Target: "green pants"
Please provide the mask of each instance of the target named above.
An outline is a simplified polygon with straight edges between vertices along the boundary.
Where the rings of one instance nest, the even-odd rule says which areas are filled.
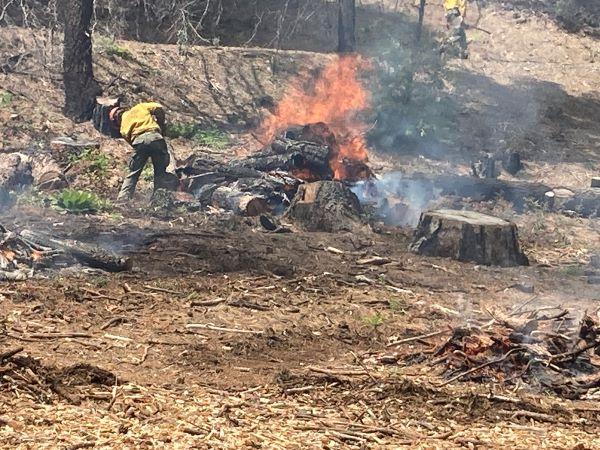
[[[448,25],[449,31],[444,44],[445,49],[456,51],[461,58],[468,58],[468,47],[466,34],[464,26],[464,20],[459,11],[458,8],[454,8],[446,12],[446,17]]]
[[[129,164],[130,171],[123,183],[117,199],[132,199],[140,176],[149,158],[152,160],[154,175],[154,190],[161,188],[161,182],[166,176],[166,170],[169,164],[170,160],[166,142],[160,135],[155,135],[157,139],[143,139],[142,136],[134,141],[134,154]]]

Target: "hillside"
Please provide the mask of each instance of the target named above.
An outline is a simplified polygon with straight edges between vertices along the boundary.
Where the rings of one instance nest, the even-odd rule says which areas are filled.
[[[26,28],[17,20],[0,28],[0,161],[14,153],[26,155],[39,167],[54,163],[51,142],[62,136],[100,144],[60,161],[70,187],[95,193],[103,208],[75,212],[56,203],[58,192],[30,189],[14,193],[15,204],[0,210],[0,448],[22,449],[135,448],[309,449],[600,448],[598,412],[600,328],[600,220],[597,213],[566,210],[521,197],[521,206],[500,196],[481,200],[407,184],[407,207],[466,210],[490,214],[516,225],[528,266],[505,267],[414,253],[415,224],[378,218],[365,201],[360,224],[337,232],[308,231],[280,214],[240,214],[190,200],[191,194],[179,192],[150,200],[152,175],[144,170],[138,194],[130,205],[114,203],[132,151],[125,142],[100,135],[90,123],[74,124],[63,116],[60,34],[47,28]],[[278,104],[292,115],[298,97],[319,110],[318,93],[335,114],[359,82],[368,95],[356,118],[344,124],[368,145],[368,168],[377,175],[376,186],[393,187],[414,179],[471,179],[472,163],[486,153],[520,152],[525,168],[491,181],[533,190],[528,183],[545,183],[559,194],[588,193],[591,179],[600,175],[600,47],[593,10],[578,10],[575,24],[556,16],[556,1],[481,2],[480,15],[472,3],[468,17],[469,60],[440,57],[439,46],[445,26],[441,0],[428,2],[422,44],[415,46],[415,1],[362,1],[357,16],[361,70],[331,87],[320,78],[339,62],[333,51],[335,3],[319,11],[289,9],[303,27],[281,39],[279,49],[272,49],[277,2],[266,1],[272,14],[256,15],[252,1],[208,30],[231,46],[176,45],[176,37],[168,22],[139,34],[140,17],[123,16],[137,27],[113,26],[127,40],[107,37],[112,11],[101,9],[94,37],[94,73],[107,96],[123,95],[127,104],[156,99],[166,106],[171,136],[167,140],[179,164],[191,156],[217,167],[253,154],[266,145],[260,132],[264,119],[283,120]],[[131,269],[113,274],[15,237],[24,230],[86,245],[131,261]],[[30,255],[33,277],[22,281],[2,281],[15,249]],[[383,199],[387,210],[405,213],[404,204],[392,195]],[[359,182],[344,180],[356,192],[369,191]],[[481,247],[497,244],[502,239],[482,239]],[[287,183],[298,174],[291,170],[281,175]],[[313,212],[315,220],[337,205]],[[248,30],[258,16],[265,22]],[[118,11],[141,7],[121,4]]]

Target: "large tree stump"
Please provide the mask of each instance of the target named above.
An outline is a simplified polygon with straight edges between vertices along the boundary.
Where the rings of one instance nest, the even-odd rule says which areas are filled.
[[[436,210],[422,214],[411,248],[416,253],[427,256],[449,257],[461,261],[469,261],[481,264],[507,267],[521,265],[528,265],[528,259],[522,252],[519,245],[517,228],[515,224],[498,218],[471,211],[445,210]]]
[[[313,183],[305,184],[300,186],[296,195],[285,215],[287,219],[291,220],[308,231],[322,231],[326,232],[351,231],[361,225],[361,216],[362,212],[358,198],[346,185],[340,182],[328,181],[321,181]]]

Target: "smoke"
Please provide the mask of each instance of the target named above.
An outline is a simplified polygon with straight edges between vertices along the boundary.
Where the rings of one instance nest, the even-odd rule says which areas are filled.
[[[409,226],[413,227],[417,225],[422,212],[430,208],[439,197],[442,192],[428,183],[406,178],[401,172],[389,172],[377,179],[359,182],[352,189],[362,204],[373,206],[376,218],[383,220],[386,225],[399,226]]]

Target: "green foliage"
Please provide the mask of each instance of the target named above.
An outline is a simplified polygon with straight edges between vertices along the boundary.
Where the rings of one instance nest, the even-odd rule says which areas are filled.
[[[375,327],[381,326],[385,321],[386,319],[381,313],[377,312],[374,314],[370,315],[363,318],[364,323],[370,326]]]
[[[110,158],[104,153],[96,149],[90,148],[86,148],[81,153],[69,156],[69,162],[76,164],[83,162],[86,162],[86,172],[100,177],[104,177],[108,174],[110,166]]]
[[[407,313],[406,312],[407,304],[402,300],[394,299],[389,299],[388,303],[391,310],[398,313],[403,314]]]
[[[73,214],[78,214],[98,212],[106,209],[110,206],[109,202],[90,192],[70,189],[65,189],[55,194],[50,197],[52,205],[57,208]]]
[[[197,132],[194,138],[199,144],[205,146],[217,149],[222,149],[226,147],[230,142],[228,135],[219,130],[215,129],[209,129],[207,130],[201,130]]]
[[[153,181],[154,173],[153,168],[151,163],[147,163],[142,172],[141,177],[144,181],[148,182],[152,182]]]
[[[41,207],[47,206],[47,197],[45,196],[39,191],[35,188],[32,188],[20,194],[17,200],[17,205],[25,205]]]
[[[576,277],[580,277],[585,275],[585,271],[583,266],[579,265],[569,265],[562,268],[561,271],[564,275]]]
[[[225,133],[217,129],[201,129],[197,124],[176,122],[168,125],[166,135],[170,138],[183,138],[195,141],[197,144],[217,149],[224,149],[230,142],[229,136]]]
[[[4,91],[0,91],[0,108],[8,107],[12,102],[13,98],[13,94],[10,92]]]
[[[133,57],[129,50],[117,44],[114,37],[102,36],[98,36],[94,41],[94,48],[98,53],[105,54],[109,56],[116,56],[125,59],[132,59]]]

